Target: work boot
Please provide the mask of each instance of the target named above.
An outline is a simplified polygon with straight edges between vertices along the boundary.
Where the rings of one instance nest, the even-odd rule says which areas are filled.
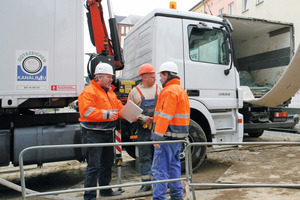
[[[103,193],[105,192],[100,192],[100,196],[104,197],[109,196],[116,196],[121,195],[122,192],[120,191],[112,191],[112,190],[109,192],[107,192]]]
[[[152,186],[150,185],[142,185],[144,186],[140,186],[142,187],[135,192],[136,193],[138,193],[150,191],[152,190]]]

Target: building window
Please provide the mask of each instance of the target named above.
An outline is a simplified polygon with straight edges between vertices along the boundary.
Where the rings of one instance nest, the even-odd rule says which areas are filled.
[[[265,1],[263,0],[256,0],[257,2],[256,3],[257,5]]]
[[[220,15],[224,13],[224,8],[223,8],[219,10],[219,13]]]
[[[243,0],[243,12],[248,10],[249,9],[248,0]]]
[[[228,14],[233,15],[234,15],[234,2],[233,2],[229,4],[228,7]]]
[[[121,28],[121,33],[122,35],[125,34],[125,29],[123,25]]]
[[[124,44],[125,36],[121,36],[120,44],[121,48],[124,48]]]
[[[129,32],[130,28],[128,25],[126,28],[126,36],[128,32]]]

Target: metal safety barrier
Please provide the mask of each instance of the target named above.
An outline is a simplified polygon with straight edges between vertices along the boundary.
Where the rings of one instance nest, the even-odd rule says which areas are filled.
[[[194,199],[196,199],[195,192],[195,188],[196,186],[201,187],[222,187],[233,188],[240,187],[238,188],[245,187],[270,187],[291,188],[300,188],[300,184],[248,184],[244,184],[226,183],[220,184],[222,183],[196,183],[192,182],[193,178],[192,179],[193,173],[192,166],[191,153],[190,149],[194,146],[199,146],[220,145],[225,145],[236,146],[241,145],[245,146],[250,145],[300,145],[300,142],[205,142],[201,143],[190,143],[186,148],[186,158],[185,162],[186,168],[186,177],[187,183],[192,189],[193,200]]]
[[[229,184],[215,183],[197,183],[193,182],[193,177],[191,154],[191,148],[194,146],[200,146],[223,145],[237,146],[240,145],[244,146],[251,145],[300,145],[300,142],[224,142],[226,143],[220,142],[189,143],[184,140],[175,140],[171,141],[166,141],[144,142],[137,142],[115,143],[98,143],[88,144],[56,145],[34,146],[26,148],[20,153],[19,158],[20,177],[21,181],[22,195],[22,199],[25,200],[27,197],[42,196],[69,193],[89,191],[94,190],[124,187],[139,186],[148,184],[152,184],[185,180],[187,185],[191,187],[192,191],[193,199],[196,199],[195,194],[195,187],[226,187],[230,188],[243,187],[272,187],[295,188],[300,188],[300,184],[241,184],[227,183]],[[39,149],[71,148],[95,147],[118,146],[118,145],[125,146],[138,145],[161,144],[171,144],[173,143],[183,143],[187,144],[185,151],[186,159],[185,158],[186,174],[186,178],[171,179],[165,180],[133,183],[113,185],[97,187],[82,188],[65,190],[46,192],[40,192],[36,193],[26,194],[25,177],[24,172],[23,157],[26,152]]]
[[[50,149],[69,148],[73,148],[96,147],[119,146],[145,145],[162,144],[184,143],[188,145],[188,142],[185,140],[173,140],[169,141],[165,141],[145,142],[136,142],[114,143],[104,143],[82,144],[76,144],[58,145],[54,145],[34,146],[23,149],[19,155],[19,164],[21,184],[22,195],[22,199],[25,200],[29,197],[42,196],[59,194],[79,192],[95,190],[104,189],[116,188],[123,187],[139,186],[141,185],[161,183],[169,182],[173,182],[185,180],[185,178],[171,179],[162,180],[156,181],[143,182],[123,184],[103,186],[96,187],[82,188],[73,189],[56,191],[46,192],[40,192],[36,193],[26,194],[26,187],[25,182],[24,167],[23,158],[25,153],[29,151],[40,149]]]

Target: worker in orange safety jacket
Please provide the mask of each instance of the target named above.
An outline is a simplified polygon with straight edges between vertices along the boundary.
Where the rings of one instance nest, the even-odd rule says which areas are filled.
[[[163,89],[159,95],[155,109],[153,124],[153,132],[150,138],[155,141],[170,140],[181,140],[186,138],[189,134],[190,114],[190,107],[188,95],[180,84],[180,79],[177,75],[179,70],[175,62],[164,62],[160,67],[160,80],[163,86]],[[154,152],[154,158],[152,166],[153,181],[169,179],[181,178],[181,173],[180,152],[182,145],[181,143],[174,143],[172,144],[154,144],[155,149]],[[181,182],[177,181],[178,182],[163,183],[153,184],[153,200],[157,200],[166,199],[166,192],[169,185],[171,199],[183,199],[183,190]]]
[[[78,103],[80,115],[79,119],[82,130],[83,139],[85,143],[113,143],[113,130],[116,126],[118,117],[118,113],[123,107],[122,103],[117,98],[116,94],[113,91],[115,86],[111,85],[113,75],[114,75],[112,66],[106,63],[101,63],[96,66],[94,75],[94,80],[92,80],[90,85],[86,86],[78,98]],[[111,146],[107,147],[95,147],[87,148],[87,164],[85,178],[85,187],[97,187],[97,179],[100,186],[110,185],[111,177],[111,170],[114,159],[114,148]],[[121,191],[114,191],[111,189],[107,189],[103,190],[100,190],[100,196],[113,196],[120,195]],[[96,200],[96,190],[91,191],[85,191],[84,198],[86,200]]]

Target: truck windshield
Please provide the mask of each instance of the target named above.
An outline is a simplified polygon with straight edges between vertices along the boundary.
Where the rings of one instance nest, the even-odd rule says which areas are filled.
[[[220,64],[228,64],[227,58],[226,57],[227,51],[225,39],[223,33],[221,29],[215,29],[215,28],[210,30],[198,28],[198,27],[194,25],[190,25],[188,28],[189,38],[189,51],[190,59],[193,61],[205,62],[209,63]]]

